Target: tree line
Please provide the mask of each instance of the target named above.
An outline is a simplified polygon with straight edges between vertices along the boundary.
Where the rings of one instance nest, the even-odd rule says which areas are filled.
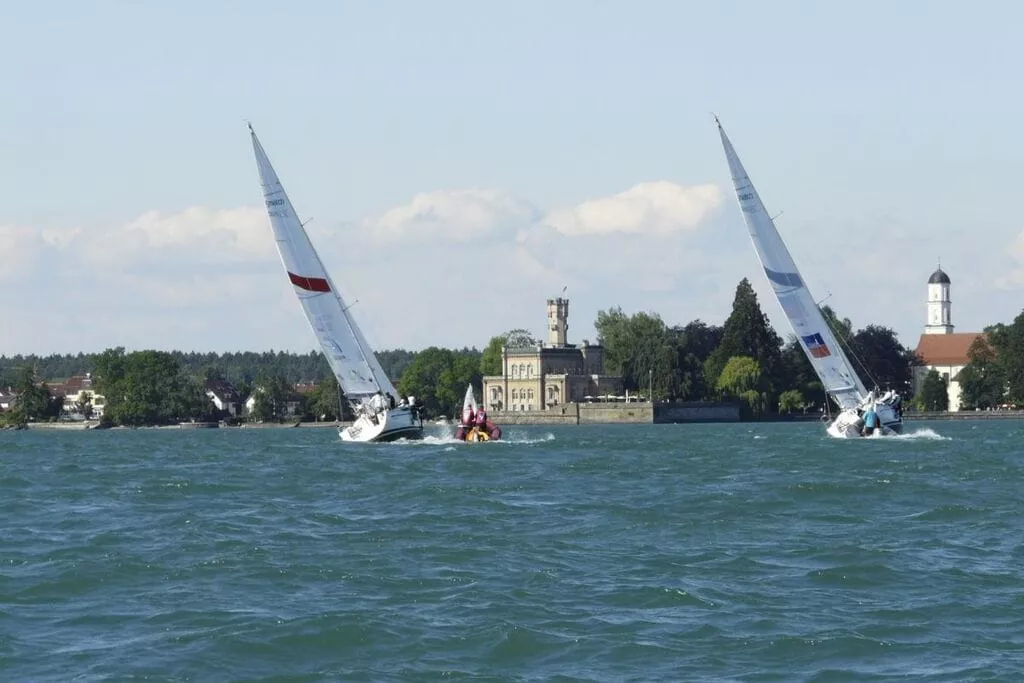
[[[749,418],[774,413],[816,412],[825,408],[826,394],[795,335],[790,334],[785,341],[772,327],[746,277],[737,286],[730,314],[722,326],[710,325],[698,319],[684,325],[668,326],[657,314],[642,312],[627,316],[619,307],[598,312],[595,326],[604,349],[606,372],[622,375],[625,389],[652,394],[654,400],[739,400]],[[909,398],[912,384],[912,366],[918,362],[913,352],[900,344],[893,330],[874,324],[855,331],[849,319],[841,318],[827,305],[821,310],[866,388],[893,389]]]
[[[656,312],[626,314],[619,306],[599,311],[594,325],[604,349],[605,374],[622,376],[624,388],[660,401],[739,400],[748,418],[777,413],[817,412],[826,409],[826,395],[795,334],[782,338],[772,327],[746,277],[737,286],[730,315],[721,326],[696,320],[680,325],[667,325]],[[334,420],[350,418],[333,374],[321,353],[253,352],[212,353],[147,351],[130,352],[118,347],[96,354],[0,357],[0,386],[12,382],[33,397],[26,408],[41,419],[60,412],[52,396],[47,401],[35,395],[47,386],[41,381],[93,372],[96,389],[107,397],[106,416],[114,424],[157,424],[215,417],[204,389],[207,380],[224,380],[237,387],[243,398],[254,395],[253,418],[271,420],[294,418]],[[378,352],[381,365],[403,396],[415,396],[426,417],[458,414],[467,384],[481,392],[481,377],[501,374],[501,348],[539,345],[527,330],[515,329],[492,337],[485,350],[432,347],[416,352],[399,349]],[[1024,312],[1010,325],[994,325],[970,350],[971,363],[960,374],[963,407],[993,408],[1006,402],[1024,403]],[[895,390],[910,399],[913,367],[920,364],[913,351],[901,345],[892,329],[872,324],[854,331],[851,321],[824,305],[823,314],[866,387]],[[921,410],[945,410],[946,382],[934,371],[928,375],[913,402]],[[316,384],[314,391],[296,397],[293,385],[300,382]]]
[[[174,350],[164,352],[187,374],[200,377],[208,368],[215,368],[220,376],[234,385],[252,384],[260,376],[276,376],[292,384],[303,382],[317,383],[333,375],[322,353],[315,351],[300,353],[277,351],[254,352],[250,351],[218,353],[212,352],[185,352]],[[5,386],[13,381],[21,367],[32,367],[37,376],[53,381],[96,372],[96,362],[104,353],[57,354],[45,356],[29,355],[0,356],[0,384]],[[388,377],[400,377],[411,362],[415,352],[398,349],[378,352],[377,357]]]

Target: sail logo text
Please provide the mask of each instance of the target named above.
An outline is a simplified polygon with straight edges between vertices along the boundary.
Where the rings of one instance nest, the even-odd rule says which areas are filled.
[[[285,203],[285,199],[276,199],[272,200],[266,200],[266,204],[268,208],[275,206],[279,206]]]
[[[739,201],[745,201],[753,198],[753,193],[744,193],[738,195]]]

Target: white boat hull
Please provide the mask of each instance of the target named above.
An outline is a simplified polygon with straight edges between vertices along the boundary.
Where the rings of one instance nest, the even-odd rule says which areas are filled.
[[[373,416],[364,414],[355,420],[352,425],[338,430],[342,441],[359,442],[386,442],[402,438],[411,439],[417,439],[422,438],[423,427],[421,420],[412,408],[405,406],[384,411]]]
[[[843,410],[833,422],[829,424],[827,431],[829,435],[835,438],[872,438],[900,434],[902,427],[902,419],[891,405],[877,403],[874,408],[882,428],[875,429],[869,436],[862,433],[864,422],[857,410]]]

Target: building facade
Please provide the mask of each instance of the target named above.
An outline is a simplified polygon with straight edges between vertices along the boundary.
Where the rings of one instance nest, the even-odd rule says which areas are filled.
[[[622,390],[622,377],[604,375],[603,346],[592,345],[585,339],[580,347],[567,342],[569,301],[566,297],[547,300],[547,342],[536,345],[502,349],[502,375],[483,377],[483,403],[491,411],[531,411],[560,409],[562,405],[609,393],[618,395]]]
[[[974,341],[984,335],[972,332],[955,333],[951,315],[950,279],[940,266],[929,278],[927,286],[927,322],[915,351],[924,364],[914,368],[914,392],[918,392],[926,375],[934,368],[947,383],[949,411],[960,411],[961,390],[957,377],[959,373],[970,361],[968,352]]]

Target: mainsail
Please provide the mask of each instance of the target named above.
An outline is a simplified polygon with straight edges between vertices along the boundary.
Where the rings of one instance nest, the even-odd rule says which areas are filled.
[[[358,400],[380,391],[393,396],[398,395],[349,312],[314,248],[262,146],[250,124],[250,131],[266,205],[281,260],[304,312],[343,391],[348,398]]]
[[[867,392],[836,339],[800,274],[771,217],[768,213],[723,128],[716,119],[739,203],[755,249],[768,279],[811,364],[826,390],[843,409],[857,408],[866,396]]]
[[[478,409],[478,407],[473,390],[472,383],[467,388],[464,398],[462,413],[462,422],[467,422],[471,413],[475,414]]]

